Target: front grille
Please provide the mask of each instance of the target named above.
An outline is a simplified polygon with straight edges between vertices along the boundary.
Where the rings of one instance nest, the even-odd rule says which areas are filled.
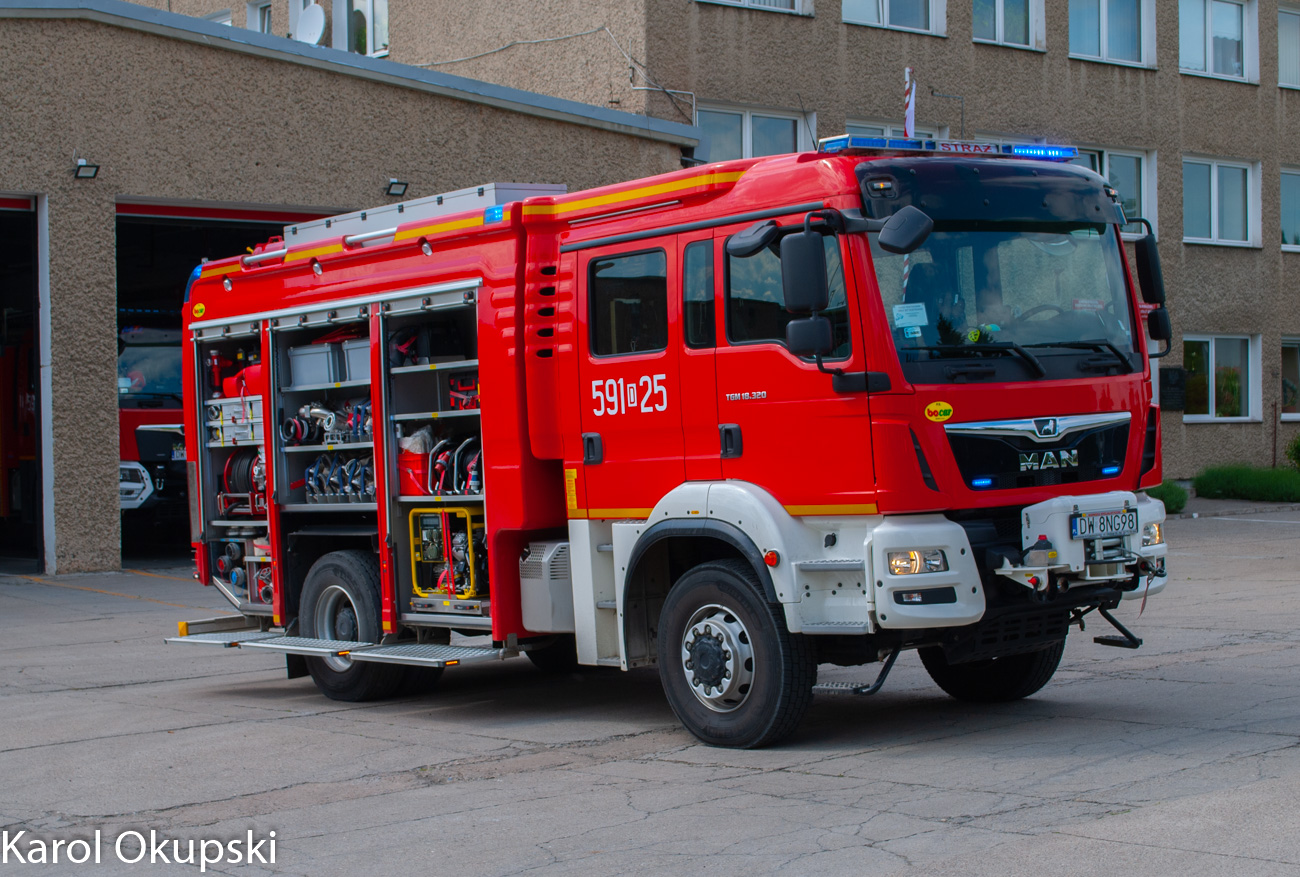
[[[1119,424],[1070,434],[1055,442],[1037,442],[1027,436],[949,434],[948,438],[956,461],[966,483],[984,490],[1053,486],[1116,477],[1122,469],[1128,441],[1129,424]]]

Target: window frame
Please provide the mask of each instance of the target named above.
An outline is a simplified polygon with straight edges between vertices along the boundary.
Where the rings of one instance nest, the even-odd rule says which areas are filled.
[[[844,0],[840,0],[841,6],[841,22],[846,24],[947,38],[947,21],[946,14],[947,0],[925,0],[929,5],[930,29],[920,29],[901,26],[886,23],[888,6],[894,0],[864,0],[879,4],[881,23],[875,23],[848,18],[844,11]]]
[[[1149,220],[1153,233],[1159,240],[1158,205],[1157,207],[1158,189],[1156,185],[1156,151],[1146,151],[1138,149],[1116,148],[1097,146],[1079,146],[1080,155],[1087,153],[1099,155],[1101,168],[1097,171],[1109,184],[1109,159],[1111,155],[1138,159],[1141,178],[1141,191],[1138,196],[1140,217]],[[1145,237],[1145,231],[1131,232],[1121,230],[1121,238],[1126,241],[1135,241]]]
[[[1262,377],[1261,336],[1257,334],[1234,334],[1228,333],[1190,334],[1183,335],[1182,342],[1184,346],[1189,342],[1209,342],[1209,365],[1211,378],[1208,383],[1208,414],[1183,414],[1183,423],[1239,423],[1262,422]],[[1220,417],[1215,415],[1215,382],[1213,378],[1217,368],[1215,345],[1216,340],[1247,341],[1247,365],[1249,372],[1247,379],[1247,414],[1243,416]]]
[[[1188,162],[1211,166],[1210,183],[1210,202],[1211,238],[1187,237],[1185,220],[1182,239],[1183,244],[1247,248],[1261,248],[1260,240],[1262,215],[1261,210],[1260,163],[1245,160],[1213,157],[1195,154],[1183,154],[1180,172]],[[1247,196],[1247,237],[1245,241],[1219,238],[1219,222],[1218,169],[1222,166],[1247,170],[1246,192]],[[1184,186],[1182,194],[1185,202],[1187,195]]]
[[[267,0],[252,0],[246,3],[246,29],[257,32],[273,35],[273,14],[272,3]],[[263,30],[261,26],[263,10],[266,12],[267,29]]]
[[[793,0],[794,9],[787,9],[766,5],[759,0],[696,0],[696,2],[714,5],[727,6],[791,15],[798,15],[808,17],[813,16],[813,0]]]
[[[374,10],[376,2],[382,2],[387,7],[387,0],[354,0],[366,7],[367,15],[366,53],[353,52],[350,45],[348,8],[350,0],[333,0],[331,8],[331,44],[333,48],[366,57],[383,58],[390,54],[391,40],[391,31],[389,45],[379,49],[374,48]]]
[[[205,20],[216,24],[233,27],[233,10],[228,8],[204,16]]]
[[[668,248],[661,246],[652,246],[639,249],[609,253],[598,252],[592,255],[586,264],[585,279],[587,354],[592,361],[603,361],[621,358],[665,354],[672,345],[672,316],[670,311],[673,297],[672,280],[673,270]],[[626,258],[657,253],[664,258],[665,301],[664,306],[665,331],[665,343],[663,347],[651,349],[609,353],[596,353],[596,341],[595,323],[596,310],[594,298],[596,266],[601,260]]]
[[[1280,213],[1284,206],[1282,190],[1282,179],[1288,176],[1300,178],[1300,166],[1290,165],[1282,165],[1279,170],[1278,184],[1279,206]],[[1281,252],[1300,252],[1300,244],[1290,244],[1286,242],[1285,235],[1283,235],[1280,246]],[[1283,231],[1279,227],[1279,232]]]
[[[1029,44],[1022,44],[1005,41],[1004,12],[1005,0],[993,0],[995,7],[995,39],[982,38],[974,35],[974,29],[972,25],[972,42],[985,45],[994,45],[1012,49],[1040,52],[1046,52],[1045,0],[1028,0],[1029,28]]]
[[[1124,59],[1112,58],[1107,55],[1107,19],[1109,14],[1107,0],[1099,0],[1099,46],[1101,54],[1095,56],[1076,52],[1069,46],[1069,36],[1067,32],[1067,46],[1069,58],[1082,61],[1148,69],[1156,69],[1156,19],[1155,0],[1137,0],[1140,25],[1142,33],[1140,49],[1141,57],[1137,62]]]
[[[1300,6],[1287,3],[1280,3],[1278,7],[1278,15],[1279,19],[1278,26],[1278,61],[1279,79],[1278,84],[1279,88],[1300,90],[1300,81],[1293,83],[1283,82],[1281,78],[1281,56],[1282,52],[1281,41],[1282,37],[1280,21],[1282,15],[1291,15],[1300,20]],[[1295,50],[1300,54],[1300,44]]]
[[[695,110],[695,123],[698,127],[700,123],[699,116],[700,111],[742,115],[742,150],[741,159],[753,158],[752,121],[754,116],[794,121],[796,129],[796,152],[809,152],[816,148],[816,111],[802,113],[786,110],[749,107],[704,101],[697,103]],[[709,161],[732,160],[736,159],[719,159],[709,155]]]
[[[1285,397],[1281,393],[1282,389],[1281,382],[1287,378],[1285,374],[1279,367],[1279,382],[1278,389],[1280,394],[1279,401],[1279,417],[1282,422],[1300,422],[1300,411],[1294,412],[1281,412],[1281,403]],[[1280,349],[1297,348],[1297,357],[1300,358],[1300,336],[1284,335],[1281,340]]]
[[[1213,72],[1209,69],[1213,53],[1211,24],[1210,20],[1213,0],[1200,0],[1204,11],[1203,22],[1205,37],[1204,47],[1207,69],[1201,70],[1184,67],[1181,49],[1181,33],[1182,27],[1181,4],[1179,10],[1180,41],[1178,62],[1180,74],[1250,84],[1259,84],[1259,54],[1258,0],[1221,0],[1242,6],[1243,74],[1238,76]]]

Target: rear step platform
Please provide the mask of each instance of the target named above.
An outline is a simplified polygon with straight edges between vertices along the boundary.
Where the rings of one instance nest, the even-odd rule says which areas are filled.
[[[483,660],[499,660],[518,655],[518,650],[507,648],[461,646],[438,644],[401,643],[388,645],[361,642],[326,640],[307,637],[286,636],[281,633],[250,630],[190,634],[166,639],[167,643],[197,644],[258,649],[287,654],[320,657],[345,656],[357,661],[436,667],[443,667]]]

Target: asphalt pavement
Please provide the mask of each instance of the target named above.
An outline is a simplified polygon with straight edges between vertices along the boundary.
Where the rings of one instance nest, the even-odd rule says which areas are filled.
[[[0,828],[26,840],[87,837],[102,831],[104,863],[50,867],[50,873],[194,874],[198,865],[124,864],[112,857],[112,839],[130,830],[188,840],[276,834],[276,864],[207,867],[214,873],[352,875],[407,872],[462,877],[506,875],[962,875],[1300,875],[1300,633],[1300,511],[1283,511],[1169,521],[1171,582],[1142,612],[1130,601],[1118,613],[1146,642],[1136,653],[1092,644],[1097,624],[1071,636],[1061,670],[1040,694],[1019,703],[975,707],[949,699],[931,683],[914,654],[904,654],[881,694],[868,698],[819,695],[798,734],[783,746],[752,752],[708,748],[679,728],[662,695],[655,672],[590,669],[557,678],[543,676],[524,659],[450,669],[434,693],[377,704],[339,704],[321,697],[308,679],[285,680],[282,659],[259,653],[163,644],[179,622],[226,610],[219,595],[194,583],[182,567],[69,577],[0,576]],[[871,681],[876,668],[826,668],[821,679]]]

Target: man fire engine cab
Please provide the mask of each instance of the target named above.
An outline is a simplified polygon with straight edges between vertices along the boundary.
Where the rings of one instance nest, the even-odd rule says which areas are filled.
[[[1122,601],[1155,595],[1164,585],[1163,505],[1140,491],[1160,482],[1160,437],[1148,359],[1166,353],[1171,333],[1153,235],[1135,240],[1136,283],[1121,238],[1135,227],[1104,178],[1071,163],[1074,148],[842,137],[822,141],[818,152],[721,163],[579,193],[504,197],[501,183],[296,227],[247,256],[202,265],[186,302],[186,432],[197,577],[228,597],[240,615],[187,623],[174,641],[273,650],[332,698],[363,701],[427,685],[449,665],[525,654],[540,668],[658,666],[669,703],[689,731],[710,744],[758,747],[792,733],[816,691],[876,692],[902,650],[916,650],[935,683],[957,699],[1004,702],[1034,694],[1054,675],[1069,630],[1093,614],[1119,631],[1095,642],[1134,648],[1142,643],[1110,614]],[[883,665],[872,684],[816,684],[818,664]],[[240,350],[258,365],[226,375]]]

